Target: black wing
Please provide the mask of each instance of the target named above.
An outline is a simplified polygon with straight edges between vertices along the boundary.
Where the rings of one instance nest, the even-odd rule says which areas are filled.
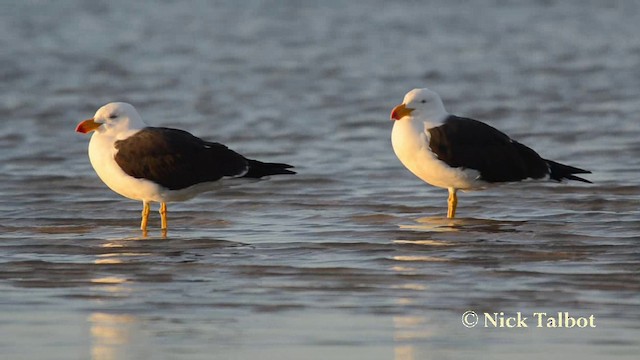
[[[430,147],[440,160],[452,167],[468,168],[480,171],[480,179],[489,182],[505,182],[518,181],[528,178],[539,179],[549,174],[549,167],[546,160],[540,157],[534,150],[511,139],[507,135],[492,127],[476,120],[450,115],[445,121],[443,125],[428,130],[430,137]]]
[[[144,178],[172,190],[182,189],[200,183],[218,180],[225,176],[237,176],[242,175],[248,171],[248,160],[239,154],[218,143],[207,142],[182,130],[158,127],[148,127],[141,130],[127,139],[116,141],[115,146],[118,151],[115,156],[115,160],[125,173],[136,178]]]

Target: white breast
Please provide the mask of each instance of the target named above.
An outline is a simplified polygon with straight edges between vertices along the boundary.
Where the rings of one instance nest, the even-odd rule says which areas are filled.
[[[407,119],[402,119],[395,122],[392,132],[391,140],[394,151],[396,155],[405,167],[422,180],[434,186],[444,188],[454,188],[464,190],[480,189],[487,186],[487,183],[477,180],[479,172],[471,169],[453,168],[438,159],[436,155],[429,149],[429,133],[425,130],[427,126],[425,123],[418,122]]]
[[[91,138],[89,145],[89,158],[94,169],[102,181],[113,191],[125,197],[136,200],[153,201],[159,201],[159,195],[161,188],[156,184],[146,180],[133,178],[125,173],[116,162],[114,156],[117,151],[114,146],[115,138],[102,134],[94,133]]]

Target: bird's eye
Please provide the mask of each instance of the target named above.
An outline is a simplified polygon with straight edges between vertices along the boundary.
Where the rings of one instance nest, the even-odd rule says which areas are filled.
[[[426,103],[427,101],[424,99],[419,102],[423,103]]]
[[[111,114],[109,117],[109,119],[113,119],[117,118],[117,115],[115,114]]]

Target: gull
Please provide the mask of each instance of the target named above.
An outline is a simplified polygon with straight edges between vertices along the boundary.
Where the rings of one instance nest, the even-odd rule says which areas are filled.
[[[76,126],[76,131],[83,134],[92,133],[88,149],[89,159],[99,178],[113,191],[127,198],[143,202],[141,229],[146,232],[151,202],[160,203],[161,229],[166,232],[167,228],[167,203],[185,201],[203,192],[214,189],[223,179],[236,178],[252,178],[256,179],[271,175],[286,174],[296,174],[288,164],[263,162],[247,158],[222,144],[203,140],[183,130],[163,127],[147,126],[131,103],[115,102],[104,105],[98,109],[93,118],[82,121]]]
[[[410,90],[405,96],[403,102],[392,110],[390,117],[394,122],[391,137],[394,152],[403,165],[420,179],[434,186],[449,189],[447,218],[455,218],[457,204],[457,190],[480,190],[496,184],[521,181],[526,179],[562,181],[563,179],[592,183],[573,174],[584,174],[592,172],[543,158],[530,148],[512,139],[502,132],[480,121],[449,114],[445,109],[443,102],[437,93],[426,88]]]

